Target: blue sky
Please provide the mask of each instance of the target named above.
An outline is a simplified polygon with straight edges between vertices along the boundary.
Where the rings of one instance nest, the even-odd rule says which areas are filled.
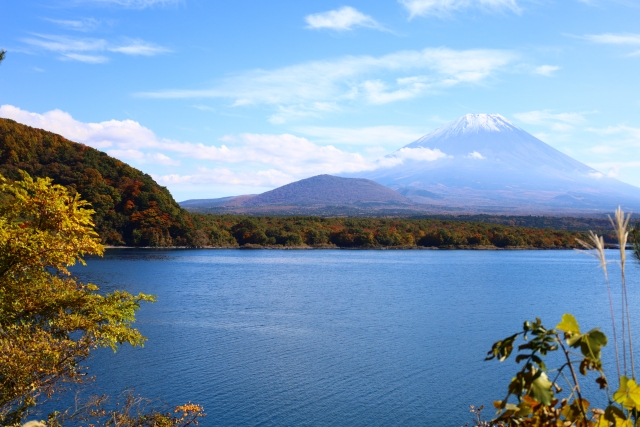
[[[171,190],[177,200],[257,193],[315,174],[351,172],[372,168],[370,162],[467,113],[499,113],[552,146],[610,176],[640,187],[640,2],[628,0],[444,0],[315,1],[105,0],[24,0],[3,4],[5,18],[0,29],[0,47],[9,52],[0,69],[0,115],[94,146],[145,171]]]

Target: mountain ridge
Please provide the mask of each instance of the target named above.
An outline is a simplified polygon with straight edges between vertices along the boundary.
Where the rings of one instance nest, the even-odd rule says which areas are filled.
[[[344,178],[326,174],[322,174],[297,181],[257,195],[228,197],[216,199],[205,199],[187,200],[179,203],[182,207],[195,211],[200,211],[212,208],[242,209],[268,211],[293,209],[320,210],[326,207],[343,208],[404,208],[413,206],[414,202],[397,192],[370,180],[359,178]]]
[[[604,175],[598,171],[566,155],[523,130],[498,114],[468,114],[424,136],[381,159],[376,170],[342,176],[367,178],[404,193],[422,189],[437,197],[407,196],[416,202],[468,209],[475,212],[495,213],[498,209],[508,213],[520,212],[533,213],[561,213],[567,210],[584,213],[610,211],[620,204],[627,209],[640,210],[640,189]],[[439,154],[432,159],[412,158],[412,153],[425,151]]]

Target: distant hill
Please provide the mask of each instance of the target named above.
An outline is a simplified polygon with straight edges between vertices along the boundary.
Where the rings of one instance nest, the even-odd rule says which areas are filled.
[[[241,204],[245,206],[274,205],[311,205],[326,204],[337,205],[364,204],[413,205],[412,201],[398,193],[382,185],[367,179],[344,178],[328,175],[319,175],[279,187],[248,199]]]
[[[64,185],[80,193],[83,198],[91,203],[95,211],[94,220],[97,230],[105,244],[118,244],[160,246],[190,244],[192,227],[188,215],[175,201],[167,189],[159,185],[148,175],[104,153],[85,145],[73,142],[53,133],[23,125],[9,119],[0,119],[0,174],[12,180],[20,179],[19,170],[23,170],[35,177],[51,177],[55,183]]]
[[[518,127],[499,114],[467,114],[390,154],[378,162],[379,167],[373,170],[345,176],[371,179],[403,194],[417,203],[424,203],[452,212],[454,208],[472,213],[582,215],[613,211],[619,204],[626,210],[638,211],[640,207],[640,189],[610,177],[564,154]]]
[[[239,206],[245,201],[255,196],[253,195],[244,195],[242,196],[234,196],[212,199],[193,199],[184,201],[179,203],[182,208],[189,210],[194,210],[210,208],[227,207]]]
[[[397,209],[405,210],[415,205],[411,200],[397,192],[368,179],[344,178],[328,175],[319,175],[279,187],[256,196],[241,196],[216,199],[209,199],[187,200],[179,204],[186,209],[200,212],[209,211],[218,211],[222,208],[231,211],[262,213],[274,212],[285,213],[297,213],[306,212],[318,214],[324,212],[335,211],[356,212],[360,210]]]

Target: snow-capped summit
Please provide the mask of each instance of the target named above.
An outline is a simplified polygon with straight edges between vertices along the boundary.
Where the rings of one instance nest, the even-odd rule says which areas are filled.
[[[612,209],[621,204],[636,211],[640,208],[640,189],[605,176],[594,169],[566,155],[518,127],[499,114],[468,114],[422,137],[380,160],[377,169],[354,175],[373,180],[397,190],[418,202],[471,209],[477,211],[504,211],[553,212],[567,208],[577,212]]]
[[[499,161],[505,166],[511,168],[554,168],[569,171],[579,170],[584,174],[595,173],[593,169],[567,156],[518,127],[499,114],[468,114],[430,133],[407,145],[403,149],[427,148],[433,150],[439,150],[451,158],[461,158],[486,159],[493,161]]]
[[[503,116],[499,114],[466,114],[455,121],[450,123],[443,127],[438,129],[427,136],[435,134],[442,135],[448,135],[450,136],[463,134],[485,132],[497,132],[515,130],[513,129],[521,130]]]

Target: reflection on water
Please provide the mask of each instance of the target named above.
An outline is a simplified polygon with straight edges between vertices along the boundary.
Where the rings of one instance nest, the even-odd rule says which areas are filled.
[[[149,339],[144,349],[123,348],[117,355],[101,350],[91,362],[91,372],[99,377],[95,387],[114,395],[131,386],[142,394],[176,404],[192,401],[203,404],[208,414],[202,426],[458,426],[468,421],[468,404],[486,404],[503,396],[516,364],[482,362],[492,343],[517,330],[525,319],[539,316],[552,328],[564,312],[574,312],[586,328],[601,326],[607,332],[606,290],[595,261],[579,253],[568,251],[341,251],[137,250],[108,250],[104,259],[91,259],[86,267],[74,268],[74,274],[107,290],[119,288],[158,295],[158,303],[142,307],[137,325]],[[630,274],[631,306],[638,306],[638,268]]]

